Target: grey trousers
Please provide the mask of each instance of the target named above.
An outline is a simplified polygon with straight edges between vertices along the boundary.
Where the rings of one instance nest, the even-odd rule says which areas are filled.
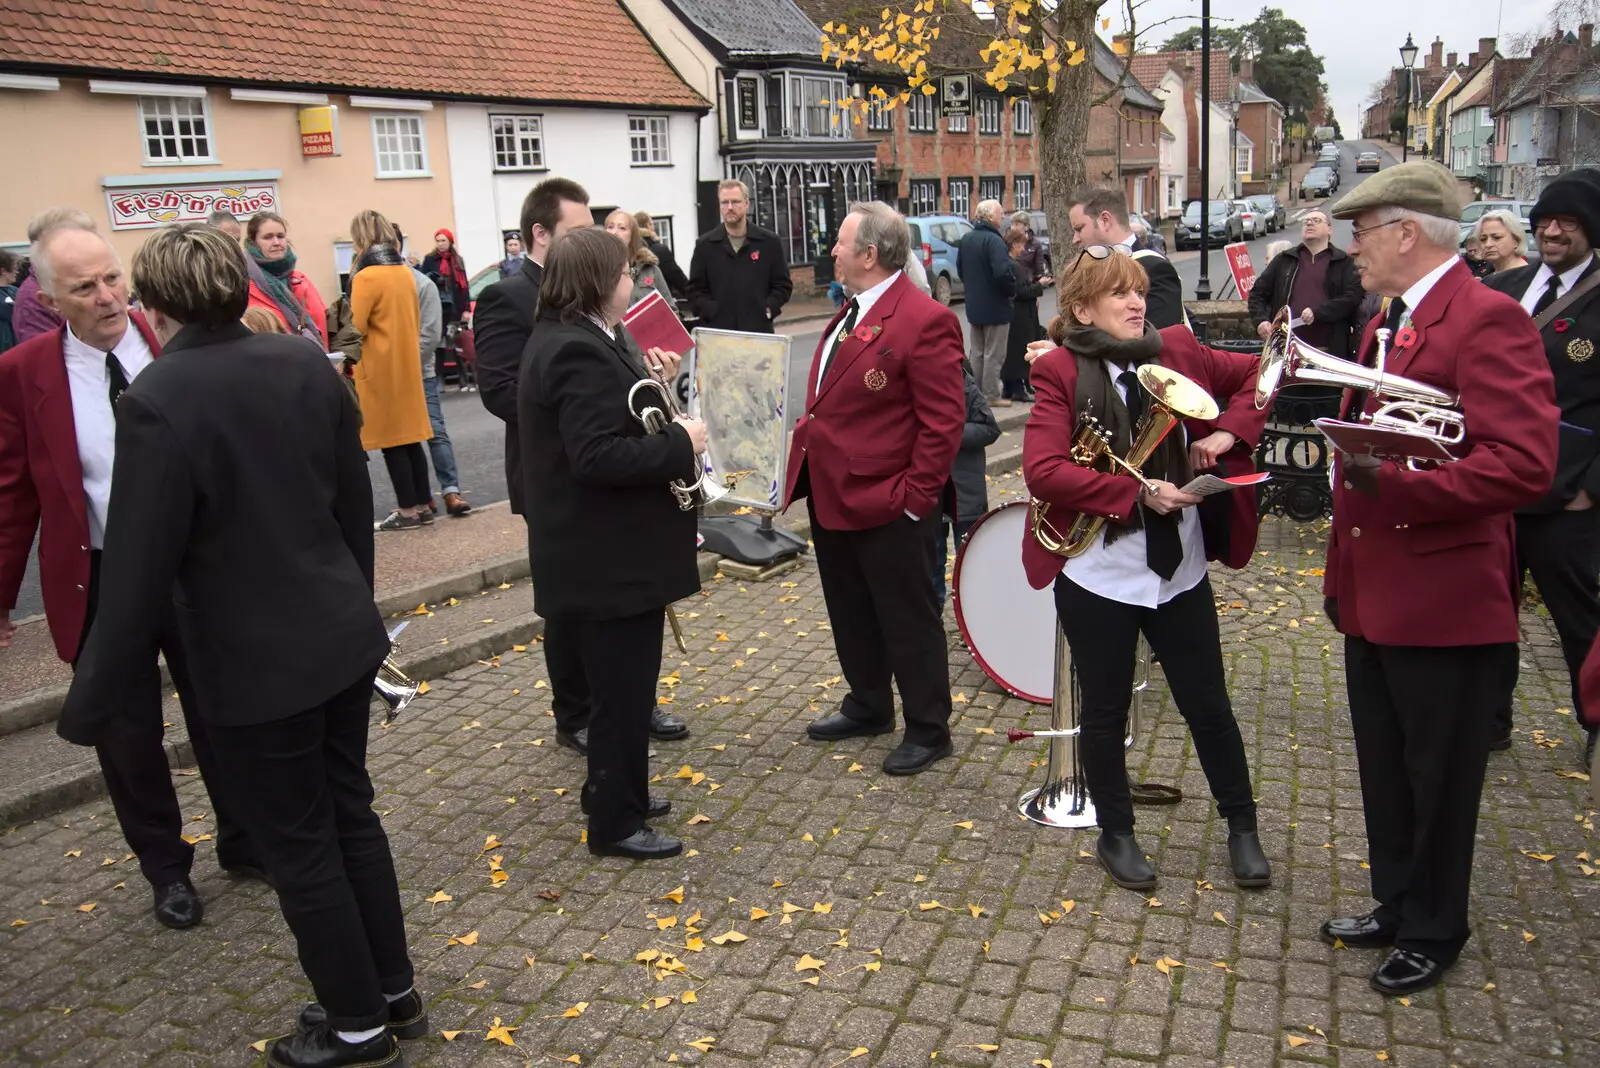
[[[974,374],[986,398],[991,401],[1000,398],[1002,392],[1001,371],[1005,359],[1010,323],[995,324],[971,324],[969,357]]]

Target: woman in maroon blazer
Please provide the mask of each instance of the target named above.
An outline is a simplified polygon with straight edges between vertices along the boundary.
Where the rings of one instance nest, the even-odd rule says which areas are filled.
[[[1229,831],[1228,843],[1235,881],[1246,888],[1270,885],[1270,866],[1257,836],[1256,811],[1245,750],[1229,701],[1199,508],[1202,498],[1181,490],[1197,472],[1242,473],[1266,416],[1253,404],[1257,358],[1201,347],[1184,325],[1158,331],[1145,320],[1146,273],[1120,246],[1086,246],[1060,286],[1060,314],[1049,330],[1058,347],[1037,358],[1030,372],[1037,399],[1024,433],[1024,474],[1032,497],[1047,503],[1057,531],[1065,531],[1073,512],[1104,516],[1108,521],[1085,552],[1065,561],[1026,535],[1023,548],[1025,568],[1035,589],[1053,582],[1058,616],[1068,642],[1081,694],[1082,764],[1102,832],[1094,852],[1117,885],[1140,890],[1155,887],[1156,873],[1136,840],[1123,743],[1133,684],[1137,638],[1142,631],[1160,662]],[[1228,408],[1218,419],[1175,428],[1142,467],[1149,487],[1126,474],[1105,474],[1073,462],[1071,448],[1079,412],[1091,411],[1108,433],[1117,456],[1126,456],[1149,398],[1136,379],[1138,367],[1156,364],[1187,376]],[[1237,567],[1247,563],[1255,538],[1254,494],[1235,491],[1219,502],[1230,521],[1210,555]]]

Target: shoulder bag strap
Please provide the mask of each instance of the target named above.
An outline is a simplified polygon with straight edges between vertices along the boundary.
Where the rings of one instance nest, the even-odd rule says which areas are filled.
[[[1537,330],[1542,330],[1562,314],[1572,304],[1600,286],[1600,269],[1592,271],[1574,287],[1547,307],[1533,322]]]

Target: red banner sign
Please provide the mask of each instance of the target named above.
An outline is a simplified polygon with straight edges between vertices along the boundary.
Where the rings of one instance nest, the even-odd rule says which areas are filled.
[[[1241,242],[1225,245],[1224,250],[1240,299],[1247,299],[1255,281],[1255,272],[1251,262],[1247,245]]]
[[[112,230],[150,229],[177,223],[204,222],[212,211],[221,209],[241,218],[263,210],[275,210],[278,206],[276,181],[246,181],[237,183],[196,185],[176,184],[106,190]]]

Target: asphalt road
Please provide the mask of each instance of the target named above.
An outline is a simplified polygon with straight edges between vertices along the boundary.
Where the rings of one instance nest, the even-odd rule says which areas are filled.
[[[503,425],[486,411],[476,393],[462,393],[447,385],[441,395],[444,417],[453,446],[463,490],[470,504],[483,505],[506,499],[507,494],[503,457]],[[790,361],[790,393],[801,392],[823,324],[819,322],[801,323],[786,328],[780,321],[780,331],[792,337]],[[1370,148],[1379,152],[1386,167],[1397,161],[1384,144],[1373,142],[1345,142],[1341,144],[1341,186],[1334,200],[1369,176],[1355,174],[1355,155]],[[1285,230],[1247,242],[1257,273],[1265,269],[1267,244],[1280,239],[1299,241],[1298,213],[1318,202],[1298,201],[1289,205]],[[369,453],[376,515],[383,516],[394,508],[394,494],[380,455]],[[20,618],[43,612],[33,557],[12,617]],[[1198,251],[1175,252],[1170,257],[1183,282],[1185,298],[1193,298],[1201,264]],[[1225,258],[1218,248],[1210,253],[1209,276],[1213,296],[1235,297]],[[1334,221],[1334,240],[1344,246],[1350,239],[1350,223]],[[1041,300],[1041,318],[1046,324],[1055,313],[1053,293]],[[962,315],[963,331],[970,330]],[[963,307],[959,302],[955,306],[959,316]]]

